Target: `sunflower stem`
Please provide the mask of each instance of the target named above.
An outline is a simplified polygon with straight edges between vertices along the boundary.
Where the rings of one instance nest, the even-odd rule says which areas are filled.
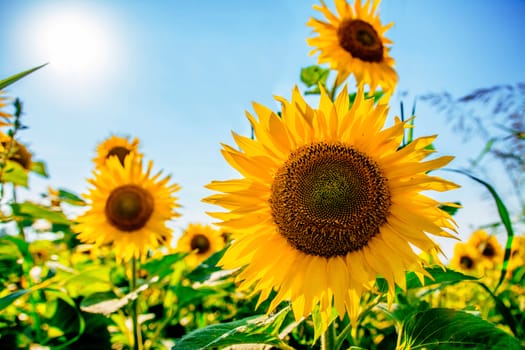
[[[336,321],[334,320],[328,327],[325,332],[321,335],[321,350],[337,350],[339,349],[335,347],[336,343],[336,338],[335,325]]]
[[[335,336],[335,340],[334,343],[335,345],[335,349],[340,349],[344,341],[349,337],[349,334],[348,333],[352,331],[352,322],[350,321],[343,329],[339,334]],[[353,337],[350,336],[350,338],[352,338],[351,344],[350,345],[354,346]]]
[[[36,341],[40,342],[42,338],[41,325],[40,319],[37,308],[37,304],[35,298],[34,293],[29,293],[28,295],[31,308],[31,312],[33,324],[33,329],[35,336]],[[31,257],[30,259],[24,259],[22,266],[23,272],[28,284],[29,289],[32,289],[34,286],[33,280],[31,276],[31,269],[33,265],[33,261]],[[17,221],[17,227],[20,235],[25,242],[27,242],[26,236],[21,222]],[[13,195],[15,199],[16,197],[16,190],[17,189],[13,188]],[[14,202],[16,203],[16,198]]]
[[[138,322],[138,306],[137,297],[132,300],[131,305],[131,313],[133,332],[133,350],[142,350],[142,337],[140,328]],[[137,286],[137,264],[136,259],[134,256],[132,259],[131,271],[130,288],[130,292],[135,291]]]
[[[332,102],[334,101],[336,93],[336,91],[338,87],[338,75],[337,75],[333,83],[331,90],[329,92],[330,100],[331,98]]]

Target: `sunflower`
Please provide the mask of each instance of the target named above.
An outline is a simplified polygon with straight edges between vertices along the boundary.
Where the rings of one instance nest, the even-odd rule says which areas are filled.
[[[32,159],[32,155],[25,145],[15,140],[9,159],[17,163],[23,167],[27,171],[31,170],[33,163]],[[3,147],[6,147],[5,143]]]
[[[168,184],[170,177],[160,178],[161,173],[151,174],[153,164],[150,160],[144,173],[141,159],[135,159],[136,155],[125,158],[123,167],[118,157],[111,157],[106,161],[106,166],[94,171],[94,177],[88,181],[93,187],[84,196],[90,204],[87,211],[76,219],[77,223],[74,227],[80,240],[86,243],[93,243],[98,246],[106,244],[111,244],[116,257],[120,261],[134,258],[145,258],[149,249],[153,249],[170,241],[172,234],[171,230],[165,226],[165,222],[180,215],[174,211],[179,206],[173,194],[181,188],[176,184]]]
[[[46,195],[49,200],[49,204],[51,208],[55,209],[59,209],[61,206],[60,190],[54,188],[50,186],[48,186]]]
[[[428,148],[436,136],[419,138],[399,150],[407,124],[396,119],[395,126],[383,129],[388,111],[384,98],[375,105],[373,99],[365,99],[363,86],[359,87],[354,103],[350,106],[348,93],[345,85],[334,104],[322,89],[318,110],[311,108],[295,87],[291,102],[276,96],[282,105],[281,117],[266,107],[253,103],[258,119],[246,113],[254,131],[255,140],[232,133],[239,150],[224,144],[222,153],[228,163],[241,174],[243,178],[224,181],[213,181],[206,187],[219,192],[204,199],[205,202],[222,206],[226,211],[208,213],[221,221],[220,226],[233,233],[233,242],[218,263],[228,270],[246,266],[238,276],[241,287],[253,287],[254,293],[260,292],[259,303],[268,298],[272,290],[278,291],[269,306],[269,313],[282,301],[290,299],[296,319],[309,315],[315,305],[320,304],[321,317],[328,318],[334,305],[341,318],[347,311],[354,321],[358,315],[359,297],[379,274],[388,280],[391,299],[396,284],[405,285],[405,269],[423,273],[422,260],[412,249],[411,244],[426,252],[439,247],[427,234],[454,237],[449,231],[455,231],[453,219],[438,207],[440,203],[420,193],[427,190],[445,191],[456,188],[456,184],[426,173],[449,163],[454,158],[448,156],[422,162],[432,151]]]
[[[4,133],[0,132],[0,152],[9,152],[5,155],[8,160],[18,163],[21,167],[27,171],[31,170],[33,163],[32,154],[27,147],[18,141],[13,139]]]
[[[503,262],[503,249],[498,241],[495,236],[489,235],[486,231],[482,230],[478,230],[473,232],[466,244],[469,244],[479,251],[481,257],[484,264],[488,267],[494,267],[494,265]]]
[[[193,252],[193,254],[188,255],[186,258],[186,262],[191,266],[195,266],[206,259],[211,255],[224,247],[224,241],[220,231],[215,229],[210,225],[190,223],[179,239],[177,245],[177,250],[184,252]]]
[[[457,243],[454,247],[454,251],[453,256],[450,262],[451,267],[464,271],[469,272],[477,272],[480,265],[481,254],[476,248],[469,244],[463,243]]]
[[[124,164],[124,160],[128,154],[133,153],[138,153],[138,148],[139,142],[138,138],[134,138],[131,142],[128,138],[112,135],[98,145],[97,150],[97,156],[93,160],[97,167],[103,166],[108,158],[115,156],[120,160],[121,164]]]
[[[366,1],[363,6],[360,0],[356,0],[353,8],[344,0],[335,0],[337,15],[331,12],[322,0],[321,1],[322,6],[314,5],[314,9],[320,11],[326,18],[327,22],[312,17],[306,25],[313,27],[314,32],[318,33],[318,36],[306,39],[309,45],[315,47],[310,53],[312,55],[319,52],[318,63],[328,63],[332,69],[336,69],[339,73],[338,80],[343,82],[352,72],[358,83],[368,84],[373,92],[379,85],[385,90],[393,90],[397,82],[397,74],[393,67],[395,62],[389,55],[391,41],[385,37],[385,32],[394,24],[382,25],[379,17],[376,12],[380,1]]]

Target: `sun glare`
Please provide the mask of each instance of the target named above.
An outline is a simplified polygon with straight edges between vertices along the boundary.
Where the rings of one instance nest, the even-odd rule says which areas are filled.
[[[49,22],[42,34],[42,49],[49,57],[50,62],[61,68],[73,71],[84,71],[101,68],[100,66],[106,64],[104,52],[107,52],[102,31],[90,19],[79,16],[69,17],[57,18],[57,21]]]
[[[77,85],[84,85],[90,82],[94,82],[114,72],[114,68],[118,62],[117,33],[105,11],[98,11],[94,8],[74,6],[54,6],[39,10],[31,19],[28,28],[28,34],[32,42],[32,56],[49,63],[49,69],[53,69],[61,78]]]

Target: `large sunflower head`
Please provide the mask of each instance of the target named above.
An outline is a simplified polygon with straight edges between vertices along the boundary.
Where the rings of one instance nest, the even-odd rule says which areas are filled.
[[[122,165],[124,163],[124,159],[130,154],[134,153],[138,153],[138,148],[139,142],[138,138],[134,138],[134,139],[130,141],[129,138],[112,135],[106,139],[97,146],[97,156],[93,160],[95,163],[96,167],[103,166],[109,158],[113,157],[117,157]]]
[[[502,248],[495,236],[489,234],[484,230],[478,230],[474,231],[467,242],[479,252],[481,257],[483,261],[488,267],[492,267],[496,264],[503,262],[503,255],[504,253]]]
[[[254,130],[255,140],[232,133],[238,148],[223,145],[223,157],[242,175],[238,179],[212,182],[206,187],[219,193],[210,196],[204,201],[224,207],[226,211],[210,213],[224,229],[233,233],[233,242],[219,263],[228,270],[246,266],[238,276],[241,286],[254,288],[260,295],[259,301],[267,300],[272,290],[278,291],[270,305],[269,312],[282,301],[290,299],[296,318],[307,316],[318,303],[325,319],[329,317],[333,304],[341,318],[347,311],[354,320],[358,316],[359,299],[364,290],[380,275],[387,279],[392,294],[396,284],[404,286],[406,269],[423,273],[422,260],[412,249],[411,244],[426,252],[438,246],[429,238],[429,234],[452,237],[455,226],[452,218],[439,208],[440,203],[421,193],[428,190],[444,191],[458,187],[453,183],[427,173],[450,163],[452,156],[423,161],[432,151],[428,148],[436,136],[420,138],[400,149],[406,124],[397,120],[394,126],[384,128],[388,108],[383,100],[375,105],[373,99],[365,99],[362,85],[358,90],[355,101],[350,105],[346,85],[333,104],[325,91],[321,92],[319,107],[314,109],[305,102],[297,88],[293,92],[291,102],[279,97],[282,107],[281,116],[259,104],[253,104],[258,118],[246,113]]]
[[[127,260],[133,258],[145,258],[149,249],[154,249],[160,245],[169,243],[173,233],[166,225],[167,221],[180,215],[174,211],[179,206],[174,193],[181,188],[176,184],[168,184],[170,177],[161,178],[161,173],[151,174],[153,163],[149,162],[146,171],[143,170],[142,160],[136,160],[134,155],[125,159],[123,167],[118,157],[112,157],[108,159],[105,166],[94,171],[94,177],[88,181],[93,186],[85,196],[90,206],[87,211],[76,219],[77,223],[74,227],[80,240],[87,243],[93,243],[98,246],[111,244],[117,260]]]
[[[210,225],[190,223],[184,231],[177,244],[177,250],[184,252],[190,252],[191,254],[186,257],[186,262],[191,266],[195,266],[206,259],[211,255],[224,247],[224,241],[220,231],[215,229]]]
[[[312,17],[307,23],[319,36],[306,39],[309,45],[315,47],[311,54],[319,52],[318,63],[328,63],[332,69],[336,69],[339,73],[341,82],[353,73],[358,83],[364,83],[369,85],[372,91],[381,86],[383,90],[393,90],[397,82],[397,75],[394,69],[394,60],[389,54],[391,41],[385,37],[385,32],[394,24],[383,25],[377,13],[379,1],[367,0],[363,5],[360,0],[355,0],[354,6],[350,6],[345,0],[335,0],[336,13],[332,13],[325,3],[321,0],[321,6],[314,5],[314,8],[319,11],[326,17],[326,22]]]

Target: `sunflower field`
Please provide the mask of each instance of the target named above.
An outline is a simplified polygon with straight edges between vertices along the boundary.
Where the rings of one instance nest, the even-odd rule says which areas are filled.
[[[140,350],[251,349],[394,350],[425,349],[525,349],[525,205],[517,215],[510,215],[504,199],[486,179],[472,174],[477,164],[490,155],[504,164],[517,192],[523,194],[525,162],[524,104],[502,136],[487,135],[487,145],[468,170],[448,167],[455,155],[444,155],[433,145],[438,135],[414,137],[417,122],[415,106],[408,117],[403,112],[390,123],[391,97],[398,81],[388,31],[393,24],[384,24],[379,16],[380,1],[336,0],[333,6],[322,1],[314,7],[318,15],[306,21],[313,34],[306,40],[317,63],[301,69],[298,85],[290,89],[290,98],[275,96],[278,109],[253,102],[253,112],[245,112],[251,135],[232,134],[232,142],[217,145],[226,163],[239,174],[235,179],[215,179],[211,173],[204,202],[216,208],[208,214],[213,223],[190,222],[179,237],[168,224],[181,217],[178,192],[185,185],[156,167],[140,149],[140,135],[125,137],[115,133],[99,143],[92,156],[92,174],[86,174],[88,191],[77,194],[62,188],[49,188],[38,202],[20,199],[17,193],[21,188],[28,189],[30,176],[49,177],[45,161],[38,161],[19,136],[26,129],[22,97],[12,97],[5,89],[46,69],[46,64],[0,79],[0,188],[2,228],[0,232],[0,349],[127,349]],[[459,241],[455,214],[462,209],[462,198],[447,203],[436,199],[436,193],[453,193],[460,185],[446,177],[454,173],[484,189],[500,221],[474,230],[466,241]],[[436,238],[455,241],[453,256],[446,257]],[[481,90],[464,97],[464,101],[490,99],[489,91]],[[447,103],[446,96],[436,94],[425,98],[437,108]],[[497,143],[503,144],[506,153],[495,152]]]

